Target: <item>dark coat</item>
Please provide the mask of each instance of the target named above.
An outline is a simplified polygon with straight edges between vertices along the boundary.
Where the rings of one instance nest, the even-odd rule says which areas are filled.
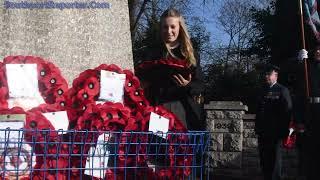
[[[264,87],[258,99],[258,106],[256,120],[256,125],[255,130],[258,135],[263,137],[282,138],[286,137],[288,135],[288,131],[289,125],[291,118],[292,103],[291,99],[290,94],[287,88],[280,84],[276,83],[271,87]]]
[[[151,101],[152,105],[161,105],[161,104],[173,101],[180,101],[186,113],[186,119],[182,121],[186,121],[187,127],[190,130],[203,130],[205,126],[203,114],[203,104],[199,104],[195,102],[194,97],[201,94],[203,97],[204,89],[204,84],[202,80],[202,73],[199,65],[191,67],[192,71],[192,79],[190,83],[184,87],[178,87],[172,78],[172,75],[177,73],[167,69],[154,69],[144,74],[139,76],[140,79],[149,83],[151,85],[146,89],[145,89],[147,97]],[[150,52],[145,58],[147,60],[157,60],[162,59],[164,55],[159,50],[155,50]],[[174,49],[173,51],[177,57],[183,59],[182,55],[178,49]]]
[[[305,80],[303,79],[297,82],[298,85],[305,87],[297,93],[297,97],[294,100],[294,119],[296,123],[304,124],[306,129],[308,133],[311,133],[318,136],[318,128],[320,125],[320,120],[319,122],[320,114],[320,103],[309,103],[309,100],[307,96],[306,98],[305,84]],[[315,61],[311,58],[312,59],[308,59],[308,65],[309,85],[310,97],[320,97],[320,63]],[[299,76],[304,77],[304,75],[302,72]],[[301,67],[305,67],[303,66],[301,65]],[[304,70],[300,71],[303,72]]]

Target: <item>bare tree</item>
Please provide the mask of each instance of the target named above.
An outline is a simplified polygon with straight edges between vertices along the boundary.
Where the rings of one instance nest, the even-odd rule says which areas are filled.
[[[222,5],[217,15],[217,23],[219,28],[227,35],[228,39],[226,58],[226,62],[236,65],[238,67],[245,69],[249,67],[248,63],[252,58],[245,56],[244,53],[249,47],[251,42],[257,37],[258,33],[257,29],[252,18],[252,13],[251,11],[252,7],[256,7],[260,5],[259,0],[255,1],[249,0],[225,0]]]
[[[130,23],[130,27],[132,39],[135,39],[135,36],[137,31],[137,27],[141,18],[141,17],[143,14],[147,5],[150,1],[151,0],[142,0],[144,1],[136,0],[128,0],[129,11]]]

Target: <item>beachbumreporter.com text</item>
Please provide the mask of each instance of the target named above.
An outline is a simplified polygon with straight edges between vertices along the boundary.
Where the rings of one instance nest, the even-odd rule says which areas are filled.
[[[70,2],[62,2],[46,1],[40,2],[20,1],[6,1],[8,0],[4,1],[4,8],[7,9],[61,9],[59,10],[68,9],[106,9],[110,8],[110,3],[106,2],[91,1],[85,2],[80,2],[76,1]]]

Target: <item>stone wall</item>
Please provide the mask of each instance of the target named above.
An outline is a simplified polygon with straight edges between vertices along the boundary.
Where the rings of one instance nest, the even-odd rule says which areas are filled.
[[[227,173],[232,173],[234,174],[238,173],[237,170],[241,169],[242,165],[243,138],[243,119],[242,121],[243,116],[247,110],[247,106],[244,105],[240,102],[210,102],[210,104],[204,105],[207,113],[207,117],[206,121],[207,125],[207,129],[211,132],[212,147],[208,155],[210,163],[210,167],[214,168],[214,174],[218,173],[219,170],[222,173],[226,173],[225,171],[230,171]]]
[[[65,9],[53,8],[36,8],[32,9],[24,8],[7,8],[5,5],[6,0],[0,0],[0,61],[5,57],[11,55],[30,55],[39,56],[55,63],[62,70],[63,76],[69,80],[69,83],[83,71],[89,68],[93,68],[103,63],[111,64],[112,63],[116,64],[123,68],[133,69],[133,60],[129,19],[128,0],[98,0],[94,1],[78,0],[79,3],[87,3],[96,2],[108,4],[105,8],[75,8],[65,7]],[[60,5],[70,2],[65,0],[54,0],[55,5]],[[24,1],[24,2],[33,3],[40,2],[39,0]],[[18,3],[23,1],[9,1]]]
[[[243,145],[243,166],[242,170],[243,176],[248,176],[246,177],[254,176],[258,176],[261,174],[259,156],[257,146],[258,148],[258,143],[257,136],[254,131],[255,123],[255,115],[251,114],[247,114],[243,116],[243,125],[244,123],[243,134],[244,138]]]
[[[255,114],[245,114],[248,108],[240,102],[220,101],[214,101],[209,104],[205,105],[206,114],[207,130],[211,132],[211,138],[212,144],[208,156],[213,175],[215,176],[224,177],[240,177],[243,179],[259,179],[261,176],[260,164],[259,160],[257,136],[254,131],[255,123]],[[292,178],[298,175],[297,149],[289,150],[283,148],[282,151],[283,156],[282,171],[283,177]]]

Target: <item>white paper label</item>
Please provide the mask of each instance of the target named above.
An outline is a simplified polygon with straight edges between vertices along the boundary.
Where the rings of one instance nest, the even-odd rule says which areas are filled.
[[[108,101],[115,103],[119,102],[122,103],[123,101],[124,92],[124,88],[126,77],[126,75],[124,74],[120,74],[113,72],[102,70],[101,69],[100,88],[100,95],[99,100]]]
[[[16,107],[20,107],[27,111],[33,108],[45,103],[43,99],[40,95],[36,98],[32,97],[32,98],[25,97],[21,98],[10,98],[7,100],[8,104],[8,107],[11,108]]]
[[[16,106],[21,107],[25,110],[29,110],[34,107],[36,107],[44,103],[44,101],[39,91],[38,84],[37,68],[37,64],[6,64],[6,71],[9,94],[8,104],[9,108],[15,107]]]
[[[50,122],[53,126],[54,126],[55,130],[63,130],[63,132],[61,133],[65,134],[68,129],[69,121],[68,116],[66,111],[59,111],[57,112],[43,113],[43,117],[44,115]]]
[[[99,136],[98,139],[96,147],[91,147],[89,151],[88,157],[86,163],[85,172],[83,172],[87,175],[88,175],[103,179],[105,178],[105,174],[108,167],[108,163],[109,157],[110,152],[108,146],[109,136],[110,138],[109,134],[103,134]]]
[[[156,135],[157,135],[163,138],[167,138],[167,134],[169,127],[169,119],[163,117],[155,113],[151,112],[149,123],[149,131],[156,133]]]
[[[6,64],[6,72],[9,90],[9,96],[12,97],[36,97],[36,92],[39,92],[38,86],[37,69],[37,65],[35,64]]]
[[[2,161],[1,162],[0,170],[0,174],[4,175],[5,178],[12,179],[17,179],[29,177],[32,161],[35,165],[36,158],[34,154],[31,154],[32,150],[31,146],[24,142],[23,131],[16,131],[24,127],[25,119],[25,115],[0,115],[0,129],[5,129],[10,128],[10,130],[0,130],[0,152]],[[14,120],[15,116],[18,119]]]

